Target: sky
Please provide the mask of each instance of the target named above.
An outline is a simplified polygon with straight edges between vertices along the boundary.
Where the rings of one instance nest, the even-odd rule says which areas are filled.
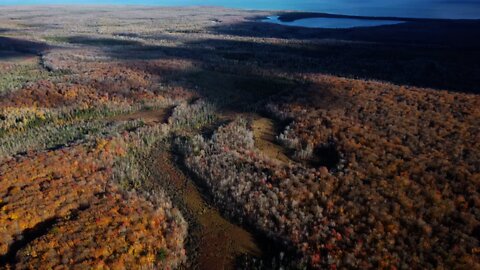
[[[356,15],[382,16],[417,17],[440,18],[471,18],[480,19],[480,0],[335,0],[224,0],[0,0],[0,5],[33,5],[56,4],[83,4],[87,5],[98,4],[141,5],[176,6],[187,6],[196,5],[219,6],[249,9],[288,10],[312,11]]]

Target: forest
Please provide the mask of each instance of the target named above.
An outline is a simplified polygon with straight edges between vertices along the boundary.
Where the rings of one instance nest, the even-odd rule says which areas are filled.
[[[309,29],[262,23],[261,19],[274,12],[205,7],[191,8],[139,7],[0,7],[0,269],[480,269],[480,60],[479,23],[475,20],[410,20],[404,24],[350,29]],[[287,19],[315,16],[311,14],[281,13]]]

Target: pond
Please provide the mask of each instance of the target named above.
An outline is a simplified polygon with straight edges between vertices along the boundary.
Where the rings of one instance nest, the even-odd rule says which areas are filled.
[[[365,27],[369,27],[387,25],[392,25],[396,24],[405,23],[403,21],[387,20],[356,19],[348,18],[311,18],[301,19],[290,22],[286,22],[279,20],[279,16],[270,16],[265,19],[261,22],[278,24],[282,25],[291,26],[311,28],[322,28],[339,29],[344,28]]]

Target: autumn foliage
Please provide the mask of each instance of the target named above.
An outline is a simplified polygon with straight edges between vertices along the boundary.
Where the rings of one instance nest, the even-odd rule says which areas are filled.
[[[304,93],[281,98],[277,104],[271,106],[272,112],[278,117],[292,121],[280,138],[293,150],[299,151],[306,145],[312,145],[314,149],[330,143],[341,153],[343,160],[330,173],[331,177],[318,179],[322,184],[333,188],[327,194],[327,220],[336,224],[328,230],[320,225],[318,232],[332,244],[313,247],[323,253],[312,257],[319,264],[328,262],[323,254],[327,254],[336,261],[348,262],[360,267],[386,267],[407,265],[411,267],[439,267],[456,268],[462,266],[478,267],[478,256],[473,252],[479,241],[474,236],[480,224],[476,213],[479,207],[478,195],[480,148],[479,133],[480,100],[477,96],[441,91],[400,87],[382,83],[343,79],[329,76],[311,76],[305,78],[312,81],[312,86]]]
[[[18,254],[18,262],[15,267],[22,269],[55,268],[59,266],[78,269],[135,269],[148,267],[154,269],[171,269],[182,263],[185,255],[183,247],[183,238],[178,236],[185,234],[184,228],[181,224],[182,220],[176,220],[163,209],[157,209],[150,203],[134,195],[125,197],[110,190],[105,196],[94,198],[87,209],[82,211],[75,217],[61,222],[52,228],[49,233],[33,241]]]
[[[32,8],[0,7],[0,52],[0,246],[0,268],[33,269],[168,269],[195,266],[195,252],[215,260],[235,253],[212,254],[223,248],[198,250],[210,238],[196,239],[204,233],[216,234],[218,239],[229,231],[213,222],[198,223],[209,218],[214,206],[249,231],[266,250],[263,257],[245,263],[283,269],[480,269],[480,99],[477,95],[397,85],[369,80],[375,78],[424,86],[442,86],[476,93],[478,89],[464,89],[479,82],[473,75],[478,69],[478,49],[460,50],[445,43],[420,42],[396,43],[408,32],[443,25],[447,28],[477,22],[447,22],[418,20],[402,25],[344,30],[305,29],[263,24],[254,18],[272,15],[267,11],[255,11],[200,8],[183,9],[118,7]],[[357,38],[390,29],[392,33],[371,44]],[[198,186],[198,205],[179,193]],[[157,158],[167,158],[173,174],[163,172]],[[246,250],[240,242],[224,240],[231,250]],[[187,246],[187,219],[192,228]],[[441,37],[442,26],[432,32]],[[263,147],[257,138],[264,132]],[[414,28],[423,23],[430,25],[426,28]],[[228,258],[226,265],[238,258]],[[176,183],[176,189],[165,185]]]
[[[302,261],[315,268],[334,267],[382,268],[401,267],[427,268],[436,267],[479,267],[475,248],[479,243],[476,237],[480,223],[476,214],[479,207],[478,195],[480,148],[479,133],[480,100],[475,96],[422,89],[407,89],[386,84],[324,76],[311,76],[312,86],[306,91],[281,97],[269,106],[270,112],[277,117],[291,122],[279,138],[292,153],[296,163],[283,165],[268,158],[254,148],[251,131],[245,121],[237,121],[217,130],[209,141],[199,136],[188,142],[179,142],[186,155],[186,164],[207,182],[221,206],[241,216],[261,230],[288,245],[293,244],[303,255]],[[321,164],[332,157],[335,153],[333,167]],[[305,151],[310,146],[309,154],[296,156],[295,152]]]
[[[82,268],[109,266],[119,269],[152,266],[160,266],[170,268],[184,261],[183,239],[186,232],[186,228],[180,214],[164,203],[163,208],[156,206],[134,194],[124,194],[110,183],[114,160],[125,155],[125,141],[121,139],[112,140],[99,140],[93,145],[81,145],[48,152],[31,153],[26,156],[9,160],[0,165],[1,199],[0,256],[13,256],[9,253],[12,245],[24,237],[23,232],[34,230],[40,224],[53,220],[58,222],[46,235],[35,240],[17,253],[14,267],[34,269],[73,265]]]

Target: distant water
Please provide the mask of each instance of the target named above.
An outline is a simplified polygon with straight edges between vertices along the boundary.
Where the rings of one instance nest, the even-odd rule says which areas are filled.
[[[350,15],[373,16],[413,17],[426,18],[480,19],[480,0],[370,0],[366,1],[354,0],[243,0],[0,0],[0,5],[28,5],[51,4],[84,4],[88,5],[97,4],[143,5],[172,6],[189,6],[193,5],[210,6],[220,6],[236,8],[272,10],[290,10],[311,11]]]
[[[279,16],[271,16],[266,19],[262,20],[262,22],[278,24],[290,26],[297,26],[311,28],[343,28],[364,27],[368,27],[386,25],[391,25],[395,24],[404,23],[402,21],[386,20],[375,20],[361,19],[339,18],[311,18],[301,19],[290,22],[284,22],[279,20]]]

